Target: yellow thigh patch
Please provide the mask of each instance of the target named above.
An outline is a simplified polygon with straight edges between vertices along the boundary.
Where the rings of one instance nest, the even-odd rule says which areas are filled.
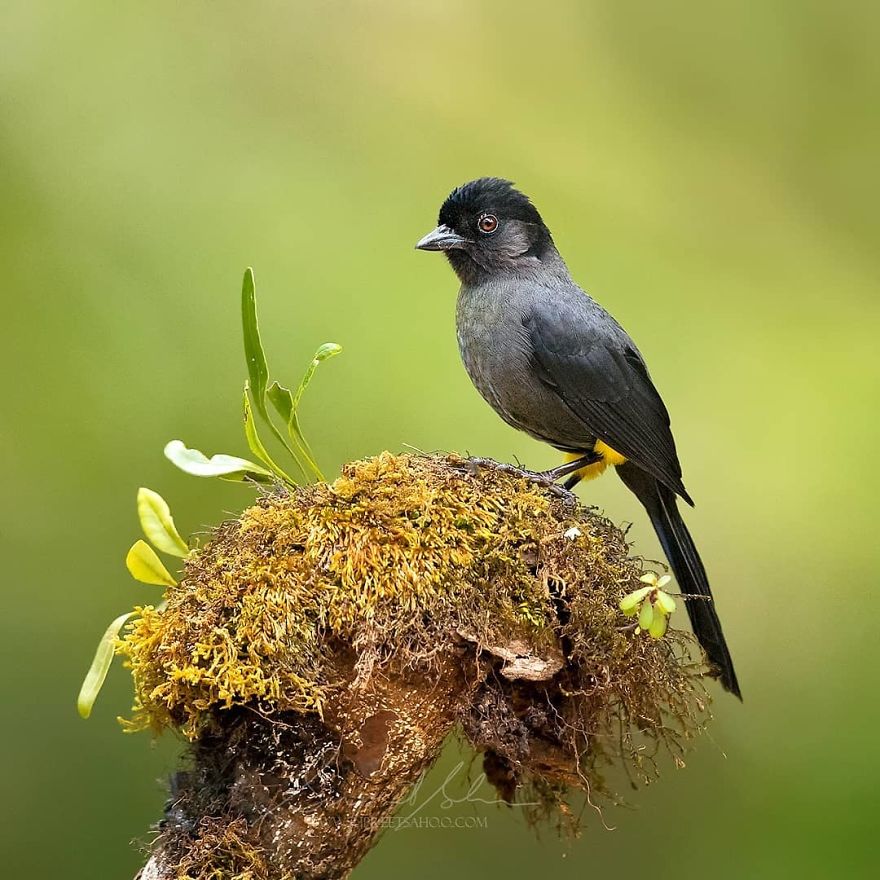
[[[618,466],[626,461],[625,457],[598,439],[594,445],[594,451],[602,455],[602,460],[582,468],[575,472],[581,479],[586,480],[595,478],[602,474],[609,465]],[[583,452],[564,453],[566,461],[574,461],[583,456]]]

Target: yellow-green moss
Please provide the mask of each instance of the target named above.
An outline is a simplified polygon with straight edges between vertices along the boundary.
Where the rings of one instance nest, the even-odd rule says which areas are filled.
[[[268,880],[272,877],[261,849],[251,842],[247,826],[243,818],[230,821],[206,817],[202,819],[191,838],[179,863],[168,868],[174,872],[174,880]]]
[[[534,482],[489,468],[471,471],[461,459],[387,454],[349,465],[335,482],[266,495],[234,521],[219,527],[205,547],[189,559],[179,585],[168,589],[166,609],[143,608],[118,649],[132,669],[135,688],[134,727],[175,727],[191,738],[198,734],[211,709],[249,703],[260,711],[320,712],[328,691],[340,683],[334,673],[334,652],[353,649],[365,664],[425,665],[461,633],[487,646],[520,637],[533,646],[567,640],[571,656],[596,680],[590,699],[598,710],[659,721],[666,706],[685,714],[694,687],[668,637],[660,642],[637,636],[616,606],[622,595],[637,587],[642,563],[629,557],[623,535],[605,520],[582,508],[575,510]],[[554,603],[562,597],[569,608],[561,630]],[[564,535],[575,525],[580,535]]]

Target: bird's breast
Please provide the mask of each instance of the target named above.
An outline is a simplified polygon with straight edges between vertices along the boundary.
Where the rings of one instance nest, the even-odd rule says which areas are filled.
[[[459,297],[456,318],[459,349],[463,363],[474,384],[496,409],[508,403],[515,384],[528,381],[529,353],[522,320],[522,312],[509,297],[491,296],[481,289],[464,288]]]
[[[506,422],[540,440],[555,445],[577,448],[592,448],[589,433],[554,392],[541,381],[533,360],[531,345],[523,320],[526,305],[521,294],[502,288],[462,288],[458,300],[456,316],[458,344],[463,363],[474,385],[484,398]]]

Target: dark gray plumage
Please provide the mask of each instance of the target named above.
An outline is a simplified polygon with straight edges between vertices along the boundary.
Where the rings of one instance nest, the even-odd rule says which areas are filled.
[[[683,592],[698,597],[686,601],[694,631],[726,689],[741,695],[702,563],[677,508],[676,495],[693,504],[683,484],[668,413],[636,346],[619,324],[572,280],[544,222],[530,201],[507,181],[485,177],[455,189],[441,207],[438,228],[418,242],[418,249],[444,251],[461,282],[457,306],[457,334],[462,359],[475,387],[508,424],[566,452],[593,455],[598,441],[627,460],[616,467],[624,483],[634,492],[646,508]]]

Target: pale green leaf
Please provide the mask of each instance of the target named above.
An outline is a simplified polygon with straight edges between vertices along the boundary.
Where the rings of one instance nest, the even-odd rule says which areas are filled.
[[[174,586],[177,582],[167,570],[153,549],[144,540],[138,540],[130,549],[126,557],[126,565],[131,575],[140,582],[161,586]]]
[[[621,611],[628,616],[633,616],[638,608],[643,599],[647,596],[651,589],[650,587],[644,587],[628,594],[620,601],[619,606]]]
[[[654,612],[652,604],[647,601],[642,604],[638,620],[639,627],[643,630],[648,630],[654,619]]]
[[[249,478],[259,481],[271,480],[274,476],[271,472],[251,461],[237,457],[223,454],[217,454],[209,458],[196,449],[189,449],[179,440],[172,440],[165,446],[164,453],[167,458],[180,469],[189,474],[202,477],[214,477],[242,479]]]
[[[138,491],[137,500],[137,508],[141,526],[146,536],[157,549],[174,556],[183,557],[188,553],[189,549],[186,543],[179,534],[176,528],[168,505],[158,493],[142,486]]]
[[[676,609],[676,604],[674,600],[669,594],[662,590],[658,590],[655,599],[655,606],[665,614],[670,616]]]
[[[90,716],[93,706],[102,687],[112,662],[115,651],[115,643],[124,624],[133,616],[135,612],[128,612],[115,619],[109,626],[101,638],[93,660],[81,687],[77,701],[77,709],[80,716],[85,719]]]
[[[654,615],[653,619],[650,625],[647,629],[650,636],[655,639],[661,639],[665,634],[668,627],[668,617],[664,614],[660,613]]]

